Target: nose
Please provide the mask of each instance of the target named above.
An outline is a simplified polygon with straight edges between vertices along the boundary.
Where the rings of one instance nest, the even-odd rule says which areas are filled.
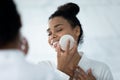
[[[51,37],[52,39],[57,37],[57,35],[56,34],[52,34]]]
[[[49,36],[49,39],[53,39],[57,37],[57,34],[53,31],[52,31]]]

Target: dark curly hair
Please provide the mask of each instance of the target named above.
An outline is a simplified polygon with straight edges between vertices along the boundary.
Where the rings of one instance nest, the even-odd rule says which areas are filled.
[[[83,30],[81,26],[81,24],[77,17],[76,16],[80,10],[78,5],[74,3],[70,3],[72,2],[68,3],[67,3],[58,7],[58,8],[49,18],[49,20],[55,17],[59,16],[64,18],[65,19],[71,24],[72,28],[76,28],[74,27],[79,26],[80,30],[80,34],[77,42],[78,42],[78,44],[83,42]]]
[[[19,33],[19,30],[21,26],[21,21],[20,16],[17,11],[16,8],[15,4],[14,4],[13,0],[0,0],[0,46],[4,45],[12,41],[16,38]]]

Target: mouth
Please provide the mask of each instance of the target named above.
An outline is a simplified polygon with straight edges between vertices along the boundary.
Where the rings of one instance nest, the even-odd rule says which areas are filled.
[[[58,43],[60,42],[58,41],[53,41],[52,39],[51,44],[51,46],[54,48],[56,48]]]

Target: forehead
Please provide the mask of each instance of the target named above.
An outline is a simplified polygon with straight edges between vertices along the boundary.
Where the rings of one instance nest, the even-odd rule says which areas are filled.
[[[49,28],[53,28],[52,27],[54,28],[56,25],[61,24],[68,25],[69,24],[67,20],[62,17],[55,17],[49,20],[49,25],[48,23]]]

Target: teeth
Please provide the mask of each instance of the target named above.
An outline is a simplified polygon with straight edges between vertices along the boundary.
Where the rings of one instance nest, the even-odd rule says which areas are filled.
[[[51,42],[50,43],[52,48],[56,48],[57,44],[59,41],[51,40]]]
[[[59,42],[55,42],[54,41],[53,46],[57,44]]]
[[[53,48],[55,48],[56,47],[58,42],[54,42],[53,44]]]

